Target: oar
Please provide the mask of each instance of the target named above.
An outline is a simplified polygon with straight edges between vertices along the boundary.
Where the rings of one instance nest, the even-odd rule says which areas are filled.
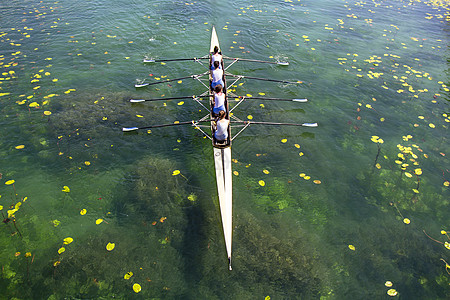
[[[191,75],[189,76],[178,78],[166,80],[163,81],[163,80],[156,82],[151,83],[135,84],[135,87],[138,88],[147,86],[152,85],[165,83],[169,82],[176,81],[189,78],[194,78],[195,75]]]
[[[253,124],[272,125],[283,125],[294,126],[313,127],[318,127],[318,124],[316,123],[300,123],[302,124],[294,123],[285,123],[267,122],[248,121],[231,121],[231,123],[236,123]]]
[[[189,78],[197,79],[207,74],[209,74],[209,71],[208,71],[201,74],[196,75],[192,75],[179,78],[164,80],[163,80],[156,82],[151,83],[135,84],[135,87],[138,88],[147,86],[152,85],[160,84],[170,82],[176,81]]]
[[[167,59],[160,59],[146,58],[142,61],[145,63],[166,62],[177,61],[194,61],[202,59],[209,59],[209,57],[203,57],[197,58],[193,57],[195,58],[185,58]]]
[[[279,98],[261,97],[254,97],[238,96],[239,99],[246,98],[244,99],[249,99],[266,100],[281,101],[285,101],[302,102],[307,102],[308,100],[306,98],[302,99],[293,98],[295,99],[289,98]],[[229,97],[232,98],[234,97]]]
[[[170,97],[162,98],[144,99],[130,99],[129,101],[132,103],[137,103],[151,101],[160,101],[171,100],[186,99],[205,98],[210,96],[211,95],[199,96],[191,95],[193,96],[188,96]]]
[[[143,129],[156,128],[165,127],[182,125],[186,125],[190,124],[194,125],[197,123],[204,122],[208,122],[215,121],[212,119],[208,119],[210,120],[194,121],[195,120],[182,122],[168,124],[164,124],[154,125],[142,127],[136,127],[122,128],[123,133],[124,132],[127,132],[139,130]]]
[[[254,62],[261,63],[274,64],[286,66],[290,64],[287,62],[277,62],[267,61],[252,59],[239,58],[223,57],[225,59],[241,61]]]
[[[247,79],[259,80],[266,81],[277,82],[282,83],[291,84],[304,83],[301,81],[294,82],[288,81],[278,80],[265,78],[251,77],[250,76],[236,75],[228,73],[226,75],[228,76]]]

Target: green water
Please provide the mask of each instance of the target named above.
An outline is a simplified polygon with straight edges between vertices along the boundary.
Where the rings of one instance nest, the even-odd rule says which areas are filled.
[[[0,92],[0,203],[4,220],[0,234],[0,299],[266,299],[387,299],[390,288],[402,299],[446,299],[450,293],[450,250],[445,247],[449,230],[449,86],[448,74],[449,8],[438,1],[193,1],[12,1],[1,3]],[[190,100],[131,105],[127,99],[199,95],[205,90],[198,82],[189,79],[135,90],[136,81],[176,78],[204,72],[203,66],[192,62],[142,64],[144,56],[159,58],[200,57],[208,52],[211,26],[215,25],[223,52],[229,56],[265,60],[288,59],[288,67],[240,62],[229,69],[231,73],[284,80],[302,80],[304,84],[290,85],[247,80],[235,87],[235,94],[287,98],[308,98],[308,103],[273,102],[256,100],[243,103],[234,113],[242,119],[278,122],[319,122],[319,128],[250,127],[233,142],[233,223],[233,271],[228,271],[219,211],[211,143],[190,127],[155,129],[150,133],[123,134],[121,128],[199,119],[208,112]],[[108,242],[116,244],[112,252],[106,249]],[[373,135],[383,139],[383,143],[372,142]],[[141,286],[139,294],[132,290],[135,283]],[[63,244],[69,236],[74,242]]]

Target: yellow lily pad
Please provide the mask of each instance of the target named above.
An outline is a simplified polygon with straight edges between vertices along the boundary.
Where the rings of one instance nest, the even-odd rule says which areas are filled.
[[[69,237],[68,237],[64,239],[64,244],[69,244],[73,242],[73,238]]]
[[[137,283],[136,282],[133,286],[133,291],[137,293],[139,293],[141,290],[141,286]]]
[[[109,251],[112,251],[115,247],[115,243],[109,243],[106,245],[106,249]]]
[[[388,295],[393,297],[394,296],[395,296],[399,293],[394,289],[389,289],[387,292]]]
[[[133,272],[129,271],[131,272],[127,272],[124,276],[124,279],[127,280],[128,280],[133,276]]]

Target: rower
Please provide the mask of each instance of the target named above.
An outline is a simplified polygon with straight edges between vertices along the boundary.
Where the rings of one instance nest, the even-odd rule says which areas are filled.
[[[224,84],[222,79],[223,77],[223,71],[220,67],[219,69],[220,64],[219,61],[215,61],[213,65],[214,67],[213,71],[212,72],[212,77],[211,88],[214,90],[216,86],[220,84],[223,88]]]
[[[228,128],[230,120],[224,118],[226,114],[224,110],[221,110],[219,113],[219,119],[216,123],[216,129],[214,133],[214,136],[217,141],[223,141],[227,140],[228,136]]]
[[[211,57],[211,70],[215,69],[214,64],[215,61],[218,61],[219,63],[219,68],[221,68],[222,60],[222,56],[219,52],[219,50],[218,46],[215,46],[214,49],[213,55]]]
[[[223,88],[221,84],[219,84],[215,87],[214,92],[214,97],[213,104],[214,102],[213,113],[214,115],[218,115],[220,112],[221,111],[225,111],[225,95],[222,90]]]

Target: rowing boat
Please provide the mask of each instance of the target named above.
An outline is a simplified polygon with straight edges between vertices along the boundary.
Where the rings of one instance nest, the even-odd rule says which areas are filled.
[[[276,101],[291,101],[299,103],[307,102],[307,99],[292,99],[239,96],[226,90],[226,76],[236,78],[229,86],[234,86],[236,82],[242,79],[261,80],[287,84],[295,84],[302,83],[302,81],[289,81],[252,77],[240,75],[235,75],[226,71],[230,66],[239,61],[243,61],[274,64],[286,66],[288,62],[276,62],[247,59],[234,58],[223,56],[220,50],[220,46],[215,27],[212,27],[211,35],[210,50],[208,55],[198,58],[157,59],[149,58],[145,58],[143,62],[148,63],[175,61],[195,61],[207,68],[206,72],[200,74],[151,83],[145,82],[139,82],[135,84],[136,89],[156,84],[165,83],[190,78],[199,81],[203,86],[207,88],[206,92],[198,96],[185,96],[165,98],[143,99],[130,99],[130,103],[136,103],[148,101],[155,101],[181,99],[188,99],[190,98],[209,111],[207,115],[196,121],[177,122],[170,124],[153,125],[142,127],[133,127],[123,128],[123,132],[136,131],[134,130],[153,128],[186,125],[192,125],[195,129],[199,130],[212,141],[218,195],[223,232],[228,261],[228,267],[231,271],[232,243],[232,234],[233,228],[232,221],[233,209],[232,186],[231,143],[242,131],[252,124],[301,126],[306,127],[317,127],[317,123],[291,123],[244,121],[231,112],[244,101],[250,99],[254,99]],[[211,67],[213,51],[217,45],[223,58],[232,62],[225,67],[224,63],[222,60],[223,77],[225,98],[226,118],[229,119],[234,118],[233,124],[241,123],[243,128],[231,138],[231,125],[228,126],[228,136],[226,141],[219,141],[215,138],[216,118],[213,112],[214,102],[214,96],[211,88],[212,74]],[[211,136],[202,130],[201,122],[210,122]],[[230,95],[238,101],[230,111],[228,98]],[[205,106],[201,101],[205,98],[209,99],[209,107]],[[209,60],[209,65],[202,64],[204,60]],[[208,74],[209,81],[207,83],[203,82]]]
[[[214,159],[216,175],[217,189],[219,201],[221,216],[223,231],[227,253],[229,269],[231,271],[232,235],[232,177],[231,154],[231,129],[229,124],[228,129],[228,139],[222,143],[216,140],[214,133],[215,133],[215,120],[211,121],[211,127]],[[210,51],[210,66],[212,63],[212,57],[214,49],[217,45],[221,54],[219,42],[216,32],[215,27],[212,28]],[[223,77],[225,98],[226,118],[229,118],[229,111],[228,100],[226,94],[226,82],[225,77]],[[213,93],[210,97],[211,115],[211,119],[215,118],[213,111],[214,104],[213,103],[214,96]],[[212,80],[212,76],[210,74],[210,84]],[[222,63],[222,68],[224,68],[223,61]]]

